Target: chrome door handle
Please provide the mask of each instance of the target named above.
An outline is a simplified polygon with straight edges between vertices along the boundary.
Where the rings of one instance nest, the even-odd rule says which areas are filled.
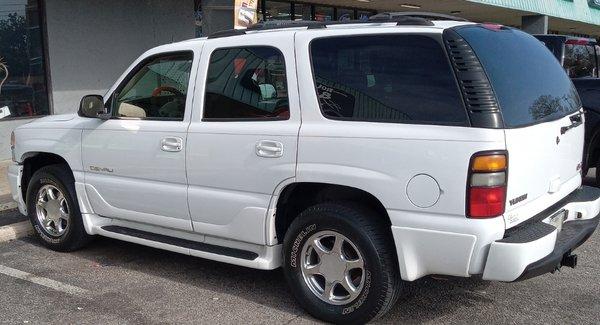
[[[261,140],[256,143],[255,151],[257,156],[261,157],[270,158],[277,158],[283,156],[283,145],[281,142],[270,140]]]
[[[178,152],[182,150],[183,146],[183,139],[178,137],[167,137],[162,139],[160,144],[161,148],[162,151],[171,152]]]

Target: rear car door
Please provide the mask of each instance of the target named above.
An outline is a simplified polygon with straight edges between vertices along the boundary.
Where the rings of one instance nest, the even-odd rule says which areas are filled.
[[[194,231],[208,235],[259,244],[265,244],[267,210],[274,191],[279,184],[295,177],[297,142],[298,131],[300,126],[300,115],[295,74],[293,40],[289,33],[261,33],[252,35],[211,39],[204,46],[197,83],[194,115],[188,132],[187,163],[187,173],[189,184],[189,205]]]
[[[187,181],[185,167],[185,149],[186,133],[189,123],[193,92],[188,92],[194,76],[194,51],[187,50],[151,55],[136,64],[110,95],[108,102],[112,109],[112,117],[105,121],[98,119],[97,124],[83,131],[82,150],[85,171],[86,191],[94,212],[102,216],[175,229],[191,230],[187,201]]]

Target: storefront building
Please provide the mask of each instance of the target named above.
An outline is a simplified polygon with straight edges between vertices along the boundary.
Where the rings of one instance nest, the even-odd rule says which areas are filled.
[[[600,37],[600,0],[337,0],[317,0],[295,1],[273,0],[141,0],[131,1],[109,0],[0,0],[0,160],[10,159],[9,134],[15,127],[42,116],[75,112],[83,95],[92,93],[103,94],[129,65],[133,60],[146,50],[157,45],[206,35],[223,29],[240,28],[260,20],[304,20],[335,21],[352,19],[363,20],[378,12],[412,11],[431,11],[459,16],[478,22],[495,22],[520,28],[533,33],[557,33],[593,37]]]

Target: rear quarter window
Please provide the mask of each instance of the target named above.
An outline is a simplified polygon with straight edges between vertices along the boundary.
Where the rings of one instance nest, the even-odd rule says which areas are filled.
[[[431,37],[422,35],[369,35],[319,38],[312,41],[311,46],[312,65],[318,99],[323,115],[328,118],[358,121],[453,125],[467,125],[467,116],[451,66],[440,42]]]
[[[560,64],[544,44],[532,36],[521,31],[511,28],[489,29],[479,25],[472,25],[456,28],[456,32],[463,37],[472,48],[480,61],[489,79],[501,110],[505,126],[510,128],[531,125],[561,118],[579,109],[581,105],[576,89]]]

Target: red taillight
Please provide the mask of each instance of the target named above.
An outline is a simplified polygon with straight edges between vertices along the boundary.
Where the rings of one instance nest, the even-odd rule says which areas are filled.
[[[469,216],[472,218],[487,218],[496,217],[504,213],[506,193],[506,189],[505,185],[500,187],[478,187],[470,188],[469,193]]]
[[[505,209],[508,162],[506,152],[482,152],[474,155],[470,161],[467,191],[467,216],[471,218],[491,218],[499,216],[503,214]]]

